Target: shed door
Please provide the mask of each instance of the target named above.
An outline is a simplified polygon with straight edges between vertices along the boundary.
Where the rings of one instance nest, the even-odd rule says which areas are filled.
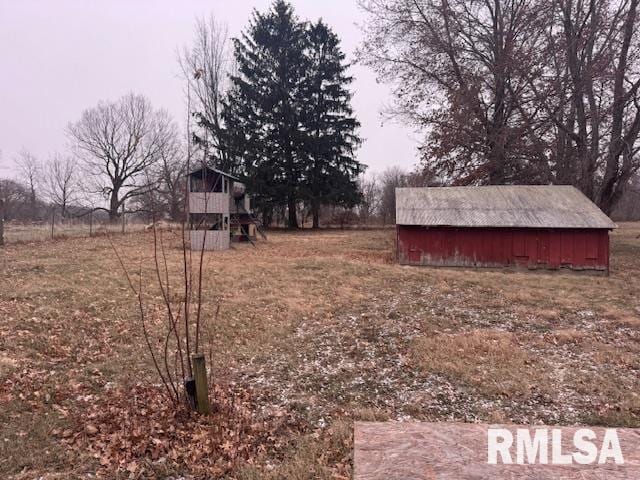
[[[410,262],[420,262],[421,258],[421,252],[416,243],[412,241],[412,242],[409,243],[408,254],[408,258]]]

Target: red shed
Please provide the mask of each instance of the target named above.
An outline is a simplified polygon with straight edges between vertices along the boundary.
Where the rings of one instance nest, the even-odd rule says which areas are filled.
[[[573,186],[483,186],[479,187],[396,188],[396,213],[397,259],[400,264],[442,266],[501,267],[519,266],[531,269],[556,269],[591,270],[609,273],[609,231],[617,227],[601,210]]]

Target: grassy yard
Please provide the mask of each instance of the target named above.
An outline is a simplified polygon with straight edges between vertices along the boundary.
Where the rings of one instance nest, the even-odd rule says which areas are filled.
[[[0,250],[0,478],[191,478],[347,479],[351,473],[351,429],[353,420],[411,420],[640,426],[640,224],[627,224],[612,234],[612,269],[609,277],[562,273],[524,273],[404,267],[393,264],[393,231],[341,231],[274,233],[256,248],[244,244],[228,252],[206,254],[205,309],[211,321],[218,301],[221,306],[219,318],[208,325],[213,347],[214,402],[219,412],[208,421],[185,414],[172,417],[161,398],[161,389],[144,346],[135,303],[106,236],[12,245]],[[152,237],[148,232],[113,237],[116,247],[136,272],[141,259],[147,302],[161,304],[150,264]],[[177,234],[166,232],[170,274],[178,278],[182,252]]]
[[[44,221],[32,224],[25,224],[10,222],[5,223],[4,239],[6,243],[29,243],[52,240],[52,237],[57,240],[104,235],[108,233],[118,234],[122,231],[122,224],[112,224],[96,221],[93,225],[89,225],[88,220],[84,222],[72,222],[56,220],[52,228],[50,218],[48,221]],[[128,222],[125,226],[126,232],[130,233],[144,231],[146,225],[143,223]]]

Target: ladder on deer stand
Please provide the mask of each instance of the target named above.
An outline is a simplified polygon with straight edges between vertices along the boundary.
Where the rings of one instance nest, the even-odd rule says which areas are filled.
[[[235,203],[236,203],[237,210],[241,213],[246,214],[252,224],[256,227],[256,230],[265,241],[268,240],[267,236],[258,219],[250,212],[246,210],[241,200],[242,199],[236,199]],[[255,247],[255,243],[247,233],[246,237],[249,242]]]

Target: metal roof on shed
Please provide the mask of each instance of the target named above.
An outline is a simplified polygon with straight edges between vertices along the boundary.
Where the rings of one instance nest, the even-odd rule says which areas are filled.
[[[617,226],[592,202],[583,194],[572,186],[505,186],[396,188],[396,224],[403,225],[477,227],[583,228],[612,229]]]
[[[207,166],[205,167],[201,166],[193,170],[188,174],[191,176],[201,176],[201,172],[206,169],[206,174],[215,173],[226,177],[236,181],[240,182],[239,178],[228,173],[222,171],[218,169]]]

